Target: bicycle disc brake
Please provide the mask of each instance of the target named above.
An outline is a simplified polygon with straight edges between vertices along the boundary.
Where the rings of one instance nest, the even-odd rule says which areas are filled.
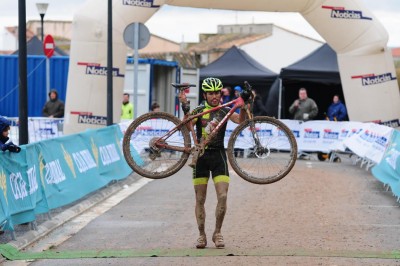
[[[255,146],[254,155],[258,158],[264,159],[268,157],[269,157],[269,156],[271,152],[271,151],[268,147],[264,147],[260,145]]]
[[[163,150],[159,148],[159,145],[164,145],[167,143],[163,140],[155,137],[150,140],[149,145],[150,150],[149,157],[151,160],[155,160],[157,158],[161,157],[161,150]]]

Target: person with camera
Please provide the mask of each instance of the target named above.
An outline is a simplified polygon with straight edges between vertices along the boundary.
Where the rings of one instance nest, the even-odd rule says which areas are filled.
[[[1,131],[0,138],[0,149],[4,152],[8,150],[11,152],[14,152],[19,153],[21,150],[22,149],[10,141],[9,143],[9,133],[10,129],[11,121],[1,116],[0,117],[0,133]]]

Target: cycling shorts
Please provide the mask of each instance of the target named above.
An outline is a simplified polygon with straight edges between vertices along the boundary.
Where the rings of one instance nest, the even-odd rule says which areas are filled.
[[[214,183],[224,182],[228,184],[230,179],[229,176],[227,158],[225,150],[221,149],[206,149],[204,153],[198,160],[196,166],[193,170],[193,181],[194,185],[207,184],[211,173]]]

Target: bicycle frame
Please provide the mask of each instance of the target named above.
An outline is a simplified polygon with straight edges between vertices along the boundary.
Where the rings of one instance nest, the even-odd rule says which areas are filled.
[[[221,128],[228,120],[230,118],[237,108],[240,108],[244,106],[244,101],[240,96],[238,98],[224,104],[220,105],[208,110],[194,115],[190,115],[186,118],[183,121],[157,140],[155,144],[158,148],[162,148],[167,149],[189,153],[191,152],[191,147],[187,147],[183,148],[170,145],[164,143],[159,140],[165,140],[173,134],[183,126],[187,126],[191,133],[194,144],[196,146],[200,145],[195,134],[194,127],[191,121],[206,114],[220,110],[222,108],[229,106],[233,104],[232,108],[216,126],[211,132],[206,139],[201,144],[204,148],[211,141]],[[250,119],[252,115],[247,108],[247,113]]]

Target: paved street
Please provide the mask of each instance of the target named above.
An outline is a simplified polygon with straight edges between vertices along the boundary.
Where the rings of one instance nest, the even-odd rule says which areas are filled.
[[[349,158],[344,158],[341,163],[320,162],[315,160],[299,160],[290,174],[279,182],[268,185],[257,185],[246,182],[232,172],[228,201],[228,209],[222,232],[226,243],[226,249],[215,249],[211,240],[215,220],[214,213],[216,198],[213,185],[210,183],[206,205],[207,214],[206,223],[206,230],[208,238],[208,247],[203,250],[195,250],[194,244],[198,236],[194,214],[194,194],[191,178],[191,170],[187,165],[174,176],[161,180],[140,179],[141,184],[137,191],[127,196],[134,185],[120,192],[120,203],[115,199],[100,206],[91,213],[82,215],[75,220],[68,223],[24,252],[40,252],[47,249],[65,258],[7,262],[6,265],[154,265],[203,265],[210,264],[235,265],[399,265],[400,261],[395,255],[400,245],[399,231],[400,211],[395,199],[369,172],[353,164]]]

